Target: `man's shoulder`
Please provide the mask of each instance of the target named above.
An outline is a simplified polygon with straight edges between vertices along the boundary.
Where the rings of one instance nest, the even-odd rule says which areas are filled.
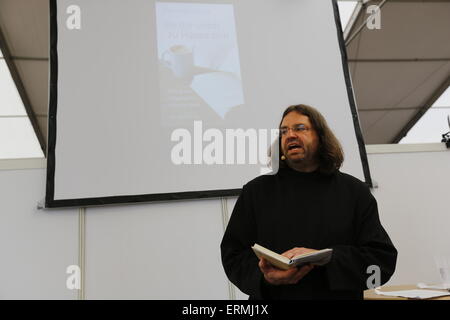
[[[349,187],[353,189],[364,190],[369,190],[369,186],[367,184],[356,177],[347,173],[342,172],[337,170],[336,175],[337,179],[342,183]]]
[[[273,184],[276,178],[276,174],[273,175],[267,174],[263,175],[258,176],[246,183],[244,187],[247,188],[257,188]]]

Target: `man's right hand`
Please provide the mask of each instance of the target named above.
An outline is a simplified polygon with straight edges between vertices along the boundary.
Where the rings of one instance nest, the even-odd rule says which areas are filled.
[[[273,285],[291,284],[295,284],[299,281],[315,267],[312,265],[306,265],[300,268],[294,267],[287,270],[278,269],[272,265],[265,259],[261,258],[258,264],[261,271],[264,275],[265,280],[269,283]]]

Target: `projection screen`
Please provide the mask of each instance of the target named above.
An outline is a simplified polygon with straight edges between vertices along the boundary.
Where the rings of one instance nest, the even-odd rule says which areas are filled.
[[[162,1],[142,0],[51,0],[50,4],[51,20],[49,134],[46,207],[84,206],[149,201],[161,201],[238,195],[244,183],[269,170],[267,150],[277,138],[277,130],[284,108],[294,104],[308,104],[320,110],[343,145],[345,155],[344,170],[371,185],[368,163],[355,106],[336,0],[281,0]]]

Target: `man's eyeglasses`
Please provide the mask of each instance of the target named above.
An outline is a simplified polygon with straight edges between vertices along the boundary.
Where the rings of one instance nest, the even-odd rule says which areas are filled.
[[[289,130],[291,130],[295,133],[304,133],[309,130],[311,129],[309,128],[308,128],[303,124],[298,124],[290,128],[288,127],[282,127],[279,129],[280,135],[282,135],[283,136],[288,134]]]

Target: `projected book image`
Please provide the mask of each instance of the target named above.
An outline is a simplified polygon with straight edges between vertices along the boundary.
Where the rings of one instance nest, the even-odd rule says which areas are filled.
[[[211,4],[189,3],[156,2],[157,41],[159,64],[160,103],[163,126],[179,126],[197,120],[209,120],[215,122],[223,120],[228,112],[233,108],[244,104],[244,98],[241,77],[239,55],[233,8],[233,4]]]

